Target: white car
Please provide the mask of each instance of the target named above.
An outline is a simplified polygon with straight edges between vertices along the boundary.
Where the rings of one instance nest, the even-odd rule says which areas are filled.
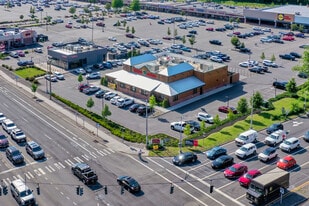
[[[13,129],[17,128],[17,127],[13,121],[9,119],[6,119],[2,121],[2,127],[9,135]]]
[[[269,147],[267,148],[263,151],[264,152],[259,153],[258,158],[260,161],[266,162],[272,159],[277,158],[278,154],[277,152],[277,148],[273,147]]]
[[[212,56],[211,55],[210,60],[218,63],[223,63],[223,60],[220,58],[216,56]]]
[[[116,37],[108,37],[108,40],[113,41],[117,41]]]
[[[59,80],[64,80],[65,79],[63,74],[59,72],[54,72],[54,76]]]
[[[95,79],[100,79],[101,77],[101,76],[100,72],[93,72],[91,73],[86,75],[86,79],[88,80]]]
[[[118,101],[116,105],[121,108],[131,105],[134,103],[134,99],[130,98],[121,98],[119,99],[118,100]]]
[[[199,121],[203,121],[208,123],[212,123],[210,124],[214,123],[213,121],[213,117],[207,113],[203,112],[199,112],[197,116],[197,118]]]
[[[34,51],[38,53],[43,53],[43,50],[40,48],[35,48]]]
[[[243,67],[247,67],[245,68],[249,67],[249,62],[243,62],[239,63],[239,66]]]
[[[25,133],[20,129],[16,128],[12,130],[10,136],[11,134],[11,137],[14,141],[19,142],[26,142],[26,137]]]
[[[184,132],[185,129],[187,124],[186,122],[172,122],[170,126],[171,129],[179,132]],[[190,124],[190,132],[192,133],[194,130],[194,126],[193,128]]]
[[[263,65],[265,66],[274,67],[278,67],[278,65],[272,61],[270,60],[263,60]]]
[[[85,75],[86,73],[86,71],[82,68],[78,68],[73,71],[77,74],[80,74]]]
[[[246,159],[248,156],[256,154],[257,149],[255,144],[251,143],[248,143],[244,145],[237,150],[236,149],[235,155],[240,158],[242,159]]]
[[[113,92],[108,92],[104,94],[104,99],[109,100],[110,100],[114,97],[118,95],[117,94]]]
[[[110,99],[111,104],[116,105],[118,101],[118,99],[122,98],[119,96],[114,96],[114,97]]]
[[[209,20],[205,22],[208,24],[214,24],[214,21],[213,20]]]
[[[271,43],[272,41],[272,39],[267,37],[262,37],[261,36],[260,41],[264,43],[264,42],[268,43]]]
[[[5,115],[2,113],[0,113],[0,123],[2,123],[2,121],[6,119]]]
[[[292,138],[285,139],[279,146],[279,148],[283,151],[291,152],[292,150],[300,147],[300,143],[299,139],[295,137],[290,137]]]

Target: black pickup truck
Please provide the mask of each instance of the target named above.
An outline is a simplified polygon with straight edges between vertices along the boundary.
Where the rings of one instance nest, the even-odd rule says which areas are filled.
[[[77,163],[73,165],[71,169],[73,174],[79,178],[83,183],[87,185],[91,184],[95,184],[97,182],[98,178],[98,177],[95,173],[90,167],[90,166],[84,163]]]

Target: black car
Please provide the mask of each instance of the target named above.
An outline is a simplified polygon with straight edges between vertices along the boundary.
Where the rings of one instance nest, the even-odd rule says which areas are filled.
[[[216,28],[215,31],[219,31],[222,32],[227,30],[224,28]]]
[[[128,176],[119,176],[117,179],[117,183],[125,189],[132,193],[138,192],[141,191],[141,187],[137,181],[133,178]]]
[[[129,111],[132,112],[136,112],[139,107],[143,105],[136,103],[134,104],[129,107]]]
[[[273,81],[273,86],[276,88],[286,90],[286,85],[289,83],[286,81],[275,81],[274,83]]]
[[[192,38],[190,37],[195,37],[195,35],[194,34],[190,34],[190,33],[186,35],[187,37]]]
[[[277,43],[284,44],[284,41],[280,40],[282,39],[273,38],[272,42]]]
[[[104,94],[108,91],[104,90],[100,89],[102,90],[100,90],[95,93],[95,97],[99,98],[103,98]]]
[[[248,69],[250,70],[248,71],[257,73],[262,74],[263,73],[263,69],[259,66],[255,66]]]
[[[218,169],[222,169],[230,166],[234,164],[234,158],[231,156],[227,155],[223,155],[219,157],[213,161],[211,167],[212,165],[212,168],[217,170]]]
[[[199,131],[200,129],[200,123],[199,122],[192,120],[188,120],[190,121],[185,121],[185,123],[189,124],[193,127],[195,131]]]
[[[13,146],[9,146],[6,150],[6,155],[9,160],[14,164],[20,164],[24,162],[24,158],[20,151],[15,147]]]
[[[295,57],[290,54],[280,54],[279,57],[283,59],[290,60],[294,61],[295,59]]]
[[[251,53],[251,50],[250,49],[245,47],[241,47],[240,49],[239,47],[239,51],[245,53]]]
[[[308,78],[308,74],[307,74],[303,72],[299,72],[298,75],[298,77],[302,78],[306,78],[304,79]]]
[[[215,147],[208,151],[206,153],[207,158],[211,159],[212,160],[213,160],[219,157],[220,156],[225,155],[227,154],[227,150],[225,148],[218,146]]]
[[[266,129],[266,133],[269,134],[270,134],[278,130],[283,130],[284,128],[283,124],[281,123],[275,123],[273,124],[269,127]]]
[[[141,116],[146,115],[147,112],[148,116],[151,111],[151,109],[148,105],[146,108],[146,105],[141,105],[137,108],[136,113]]]
[[[196,30],[192,30],[187,33],[193,34],[197,34],[197,31]]]
[[[210,45],[211,44],[220,45],[223,43],[221,41],[217,40],[209,40]]]
[[[290,55],[294,56],[296,58],[301,58],[302,57],[299,53],[295,52],[290,52]]]
[[[174,157],[172,161],[174,162],[172,163],[178,166],[184,165],[184,164],[188,163],[192,163],[196,162],[198,158],[197,159],[197,155],[191,152],[184,152],[186,153],[182,153]]]

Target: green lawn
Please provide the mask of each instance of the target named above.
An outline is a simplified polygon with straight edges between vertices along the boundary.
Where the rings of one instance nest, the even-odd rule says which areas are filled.
[[[232,141],[241,133],[249,129],[250,128],[251,116],[248,116],[245,120],[239,121],[234,124],[234,125],[224,128],[218,132],[214,133],[203,139],[198,139],[198,145],[200,146],[194,147],[183,147],[181,151],[187,151],[200,152],[205,151],[215,146],[224,144],[228,142]],[[303,102],[296,99],[290,98],[285,98],[273,103],[275,110],[268,111],[264,111],[259,114],[252,115],[252,128],[258,131],[262,130],[266,128],[270,125],[275,122],[284,121],[284,117],[280,120],[272,120],[272,116],[280,116],[282,113],[282,107],[284,107],[286,111],[291,111],[292,104],[296,103],[302,106]],[[166,150],[154,152],[155,151],[149,151],[149,156],[173,156],[179,153],[179,147],[167,147]],[[261,140],[264,137],[260,137]]]
[[[36,68],[26,68],[24,69],[23,69],[15,71],[15,74],[25,79],[28,78],[40,76],[44,75],[46,72],[40,69]]]

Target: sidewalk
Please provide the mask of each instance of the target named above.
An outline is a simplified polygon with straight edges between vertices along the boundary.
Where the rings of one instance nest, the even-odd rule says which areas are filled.
[[[94,122],[86,121],[86,118],[84,118],[80,115],[76,115],[76,113],[74,113],[64,108],[63,107],[52,100],[50,100],[48,95],[43,95],[38,92],[36,92],[36,94],[37,100],[41,100],[41,104],[45,104],[64,114],[65,116],[69,117],[72,121],[73,122],[81,123],[82,122],[81,126],[83,126],[83,129],[87,129],[90,132],[96,135],[97,133],[97,128]],[[103,131],[102,128],[98,128],[98,136],[106,146],[116,151],[128,154],[138,154],[138,152],[141,148],[143,151],[143,155],[148,155],[148,151],[144,149],[144,145],[142,146],[137,144],[126,142],[121,142],[117,140]],[[32,95],[32,93],[31,88],[27,86],[20,81],[17,83],[15,79],[13,79],[7,74],[4,71],[0,70],[0,75],[5,79],[11,83],[11,85],[17,88],[25,91]]]

